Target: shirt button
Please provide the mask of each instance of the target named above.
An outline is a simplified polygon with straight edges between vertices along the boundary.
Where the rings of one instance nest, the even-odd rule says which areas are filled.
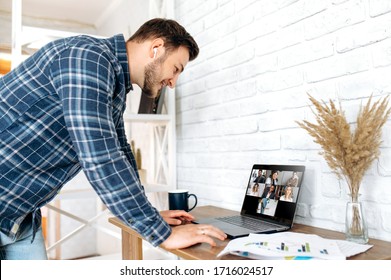
[[[153,234],[150,238],[151,241],[154,241],[156,238]]]
[[[128,222],[131,224],[133,224],[133,219],[129,219]]]

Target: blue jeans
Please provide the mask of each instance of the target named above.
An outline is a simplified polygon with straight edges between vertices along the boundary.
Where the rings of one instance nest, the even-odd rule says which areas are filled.
[[[0,232],[0,260],[46,260],[47,258],[45,244],[42,232],[42,227],[37,231],[33,242],[31,244],[33,233],[33,229],[31,215],[29,220],[28,218],[20,224],[20,228],[16,238],[13,239],[4,234]]]
[[[269,198],[263,198],[261,201],[262,205],[261,203],[261,213],[263,214],[266,207],[269,201]]]

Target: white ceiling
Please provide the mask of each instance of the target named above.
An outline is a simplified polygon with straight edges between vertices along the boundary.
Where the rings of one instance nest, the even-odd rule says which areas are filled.
[[[23,53],[29,54],[46,43],[56,39],[79,34],[89,34],[95,36],[101,36],[105,37],[114,34],[122,33],[126,37],[130,36],[140,25],[148,19],[149,11],[149,3],[152,1],[160,2],[165,0],[17,0],[22,2],[22,20],[23,24],[22,29],[21,41]],[[0,52],[7,53],[11,52],[12,38],[12,4],[14,0],[0,0]]]
[[[95,27],[99,26],[110,14],[110,12],[124,0],[22,0],[22,13],[24,17],[28,17],[40,19],[49,20],[72,22]],[[0,11],[8,13],[11,13],[12,9],[12,0],[0,0]]]

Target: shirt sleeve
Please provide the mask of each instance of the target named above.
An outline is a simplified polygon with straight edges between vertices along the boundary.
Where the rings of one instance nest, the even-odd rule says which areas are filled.
[[[265,185],[271,185],[272,181],[271,183],[271,179],[272,178],[268,177],[265,182]]]
[[[158,212],[149,202],[141,185],[136,171],[129,160],[134,160],[129,147],[120,144],[120,140],[124,141],[125,135],[118,135],[117,132],[124,133],[122,129],[117,130],[114,124],[112,114],[112,103],[115,85],[115,70],[107,56],[98,46],[89,46],[85,48],[72,47],[62,53],[52,66],[52,76],[54,85],[63,105],[64,118],[80,163],[89,181],[97,193],[112,213],[138,232],[154,246],[160,245],[171,233],[171,228],[163,219]],[[129,159],[126,154],[127,148],[129,153]]]

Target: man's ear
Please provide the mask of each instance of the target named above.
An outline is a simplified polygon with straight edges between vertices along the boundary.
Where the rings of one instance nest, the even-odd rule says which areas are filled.
[[[152,58],[156,58],[158,52],[160,56],[164,51],[164,40],[160,38],[157,38],[153,40],[150,47],[150,57]]]

